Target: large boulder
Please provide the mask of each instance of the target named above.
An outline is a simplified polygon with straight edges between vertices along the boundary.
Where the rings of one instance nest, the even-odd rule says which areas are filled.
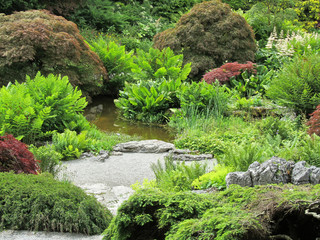
[[[89,47],[85,42],[84,38],[80,34],[76,25],[62,17],[56,16],[45,10],[30,10],[32,11],[19,12],[9,15],[0,14],[0,86],[5,85],[16,80],[20,82],[24,81],[27,73],[32,79],[38,71],[45,75],[51,73],[69,77],[70,83],[74,86],[78,86],[82,91],[86,95],[92,96],[101,93],[101,87],[108,77],[106,70],[99,58]]]

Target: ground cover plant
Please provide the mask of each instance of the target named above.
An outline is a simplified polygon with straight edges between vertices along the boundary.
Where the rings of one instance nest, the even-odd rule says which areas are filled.
[[[104,231],[108,226],[112,217],[110,211],[105,208],[92,196],[87,195],[83,190],[75,186],[70,183],[54,180],[52,176],[48,174],[35,175],[29,174],[0,173],[0,230],[8,229],[21,230],[46,231],[68,232],[81,233],[89,235],[98,234]]]
[[[318,237],[318,220],[311,215],[306,214],[307,209],[311,210],[319,199],[319,185],[313,186],[298,186],[288,185],[278,186],[274,185],[266,186],[256,186],[252,188],[244,188],[234,185],[225,191],[205,194],[187,193],[173,193],[162,192],[157,189],[151,188],[140,189],[119,208],[117,216],[113,219],[109,227],[104,233],[104,239],[216,239],[270,239],[282,236],[290,237],[299,236],[309,240]],[[288,224],[297,224],[295,228],[287,228]],[[270,219],[273,221],[272,227]]]

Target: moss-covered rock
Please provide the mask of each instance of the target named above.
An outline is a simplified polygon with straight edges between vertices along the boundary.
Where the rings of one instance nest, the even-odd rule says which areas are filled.
[[[182,51],[184,56],[184,63],[192,62],[192,70],[189,77],[196,77],[200,79],[206,71],[220,66],[227,61],[232,62],[238,61],[240,62],[253,61],[256,48],[253,31],[244,18],[238,14],[232,11],[229,5],[223,3],[219,0],[206,1],[196,5],[192,8],[190,12],[182,16],[174,28],[169,29],[154,36],[154,47],[161,49],[169,47],[176,52]]]
[[[16,80],[20,82],[24,81],[27,73],[30,77],[34,77],[38,71],[46,75],[50,73],[59,74],[63,76],[68,76],[70,81],[73,86],[79,86],[83,93],[90,96],[99,94],[104,81],[107,81],[107,72],[99,58],[89,47],[84,40],[75,24],[63,18],[54,15],[45,10],[32,10],[24,12],[19,12],[9,15],[0,14],[0,86],[5,85]]]
[[[166,193],[156,189],[140,189],[119,208],[117,216],[113,219],[109,227],[105,232],[104,240],[109,239],[117,240],[132,239],[168,239],[172,240],[183,239],[233,239],[249,239],[253,240],[262,239],[315,239],[320,236],[320,202],[320,185],[312,185],[295,186],[289,185],[272,185],[256,186],[252,188],[243,188],[239,186],[233,185],[225,191],[201,194],[187,192],[183,193]],[[291,238],[279,238],[279,235]]]

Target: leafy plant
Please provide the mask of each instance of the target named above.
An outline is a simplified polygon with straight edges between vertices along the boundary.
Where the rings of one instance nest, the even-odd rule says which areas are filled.
[[[21,139],[28,144],[36,141],[50,138],[54,131],[63,132],[65,128],[71,128],[76,130],[80,130],[85,127],[90,127],[88,121],[84,122],[80,120],[80,114],[87,104],[85,98],[81,97],[82,93],[76,88],[74,89],[69,82],[67,77],[61,77],[50,74],[46,77],[41,75],[39,71],[33,80],[27,75],[25,84],[14,83],[0,89],[0,134],[9,133]],[[78,127],[80,122],[83,127]]]
[[[222,190],[226,188],[226,184],[225,179],[228,173],[233,171],[233,168],[229,166],[229,167],[222,165],[219,164],[214,167],[213,171],[212,171],[201,176],[197,179],[192,182],[192,186],[196,189],[207,189],[213,187],[218,188],[216,189]]]
[[[253,60],[256,47],[252,30],[243,17],[238,14],[233,12],[229,6],[217,0],[218,1],[205,1],[196,5],[187,13],[182,16],[173,28],[168,29],[163,32],[157,34],[154,38],[154,47],[161,49],[169,47],[175,52],[182,52],[184,56],[184,63],[192,62],[192,69],[190,75],[191,78],[200,79],[207,70],[220,66],[227,61],[233,62],[235,61],[244,62]]]
[[[109,81],[105,85],[106,90],[105,90],[107,94],[114,95],[116,96],[120,89],[122,90],[126,81],[128,82],[132,81],[132,76],[131,69],[135,67],[135,65],[133,62],[135,56],[133,56],[133,51],[126,52],[126,47],[119,44],[106,38],[107,37],[100,36],[99,38],[91,42],[91,49],[98,54],[108,72],[109,76]]]
[[[133,77],[136,81],[140,81],[153,80],[159,82],[163,81],[165,79],[167,80],[172,79],[178,81],[182,81],[186,80],[191,70],[191,63],[185,64],[182,68],[183,58],[183,54],[175,55],[173,51],[169,48],[165,48],[160,51],[159,49],[150,48],[148,52],[142,51],[144,50],[137,49],[137,57],[133,60],[137,64],[137,68],[132,68]]]
[[[61,161],[63,157],[63,155],[56,151],[54,149],[52,145],[47,145],[45,146],[36,147],[32,146],[31,145],[30,150],[34,156],[34,157],[38,162],[38,164],[42,173],[47,172],[51,174],[55,177],[57,175],[61,168]]]
[[[8,229],[38,231],[47,231],[66,232],[81,233],[89,235],[99,234],[108,227],[112,217],[110,211],[105,208],[92,196],[86,194],[82,189],[71,184],[71,183],[54,180],[50,174],[32,175],[5,173],[0,173],[0,230]]]
[[[71,130],[67,129],[62,133],[55,133],[52,138],[52,142],[54,150],[62,154],[64,160],[68,160],[76,158],[79,158],[81,154],[85,151],[90,150],[90,141],[87,137],[87,133],[88,132],[84,131],[79,134],[78,134],[74,131],[69,131]]]
[[[320,11],[320,5],[319,1],[315,0],[311,0],[307,1],[305,0],[301,0],[303,1],[296,1],[295,10],[297,13],[299,17],[299,21],[303,22],[304,28],[308,30],[311,30],[320,27],[320,15],[319,17]]]
[[[165,191],[183,191],[191,189],[191,183],[200,176],[206,172],[207,166],[208,165],[194,162],[188,166],[185,162],[179,163],[174,163],[171,157],[167,157],[165,159],[164,166],[159,160],[156,165],[154,162],[151,166],[156,178],[157,187]]]
[[[320,106],[319,104],[316,108],[316,110],[312,113],[309,115],[311,116],[307,123],[307,124],[309,127],[308,131],[309,135],[311,135],[315,134],[319,136],[320,136]]]
[[[135,84],[127,84],[122,92],[121,90],[119,99],[115,100],[115,104],[117,108],[119,108],[125,118],[148,122],[163,122],[165,119],[165,113],[169,108],[178,106],[178,100],[176,96],[176,90],[180,87],[181,83],[181,79],[174,80],[168,79],[170,80],[165,80],[159,83],[152,81],[143,81],[139,83]]]
[[[178,97],[180,101],[180,105],[184,112],[188,108],[196,108],[196,110],[200,112],[203,111],[213,111],[216,117],[224,115],[228,108],[228,104],[230,98],[230,94],[228,90],[225,86],[219,86],[219,84],[209,84],[202,82],[197,83],[193,82],[190,84],[185,84],[181,86],[177,93],[177,97]]]
[[[39,169],[38,162],[34,158],[33,154],[29,151],[27,145],[21,142],[16,139],[11,135],[6,135],[4,136],[0,136],[0,172],[5,172],[14,171],[15,173],[19,173],[38,174]]]
[[[267,92],[268,96],[282,105],[291,108],[298,114],[307,114],[312,112],[318,104],[320,100],[320,94],[319,96],[320,88],[319,80],[320,70],[320,57],[316,54],[311,54],[313,55],[301,56],[303,57],[295,56],[292,62],[285,64],[282,69],[273,80],[270,85],[270,87]]]

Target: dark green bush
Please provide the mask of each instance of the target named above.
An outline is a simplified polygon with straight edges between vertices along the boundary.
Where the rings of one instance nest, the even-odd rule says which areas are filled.
[[[67,182],[62,182],[54,180],[52,176],[47,174],[37,175],[31,175],[7,173],[0,173],[0,230],[6,229],[23,230],[68,232],[81,233],[91,235],[101,233],[107,228],[112,217],[110,211],[105,208],[92,196],[86,195],[84,191],[77,187]]]
[[[84,94],[91,95],[96,95],[100,93],[103,82],[107,80],[107,73],[102,63],[96,54],[90,50],[89,46],[85,42],[76,25],[62,17],[55,16],[46,11],[30,10],[32,11],[19,12],[9,15],[0,15],[0,72],[1,86],[5,85],[16,80],[20,82],[24,81],[26,74],[33,78],[39,70],[46,75],[50,73],[68,76],[71,84],[82,89]]]
[[[267,93],[268,96],[282,105],[286,107],[292,108],[297,114],[308,114],[312,112],[320,102],[320,56],[317,54],[311,54],[313,55],[301,56],[303,57],[295,56],[292,62],[286,63],[271,83]]]
[[[154,47],[161,49],[169,47],[176,52],[182,51],[184,56],[184,63],[192,62],[192,70],[189,77],[197,77],[199,80],[206,71],[220,66],[227,61],[233,62],[236,61],[242,62],[253,61],[256,48],[253,31],[244,18],[238,14],[233,12],[227,4],[222,3],[218,0],[213,1],[208,1],[195,5],[190,12],[182,16],[174,27],[158,34],[154,38]]]

